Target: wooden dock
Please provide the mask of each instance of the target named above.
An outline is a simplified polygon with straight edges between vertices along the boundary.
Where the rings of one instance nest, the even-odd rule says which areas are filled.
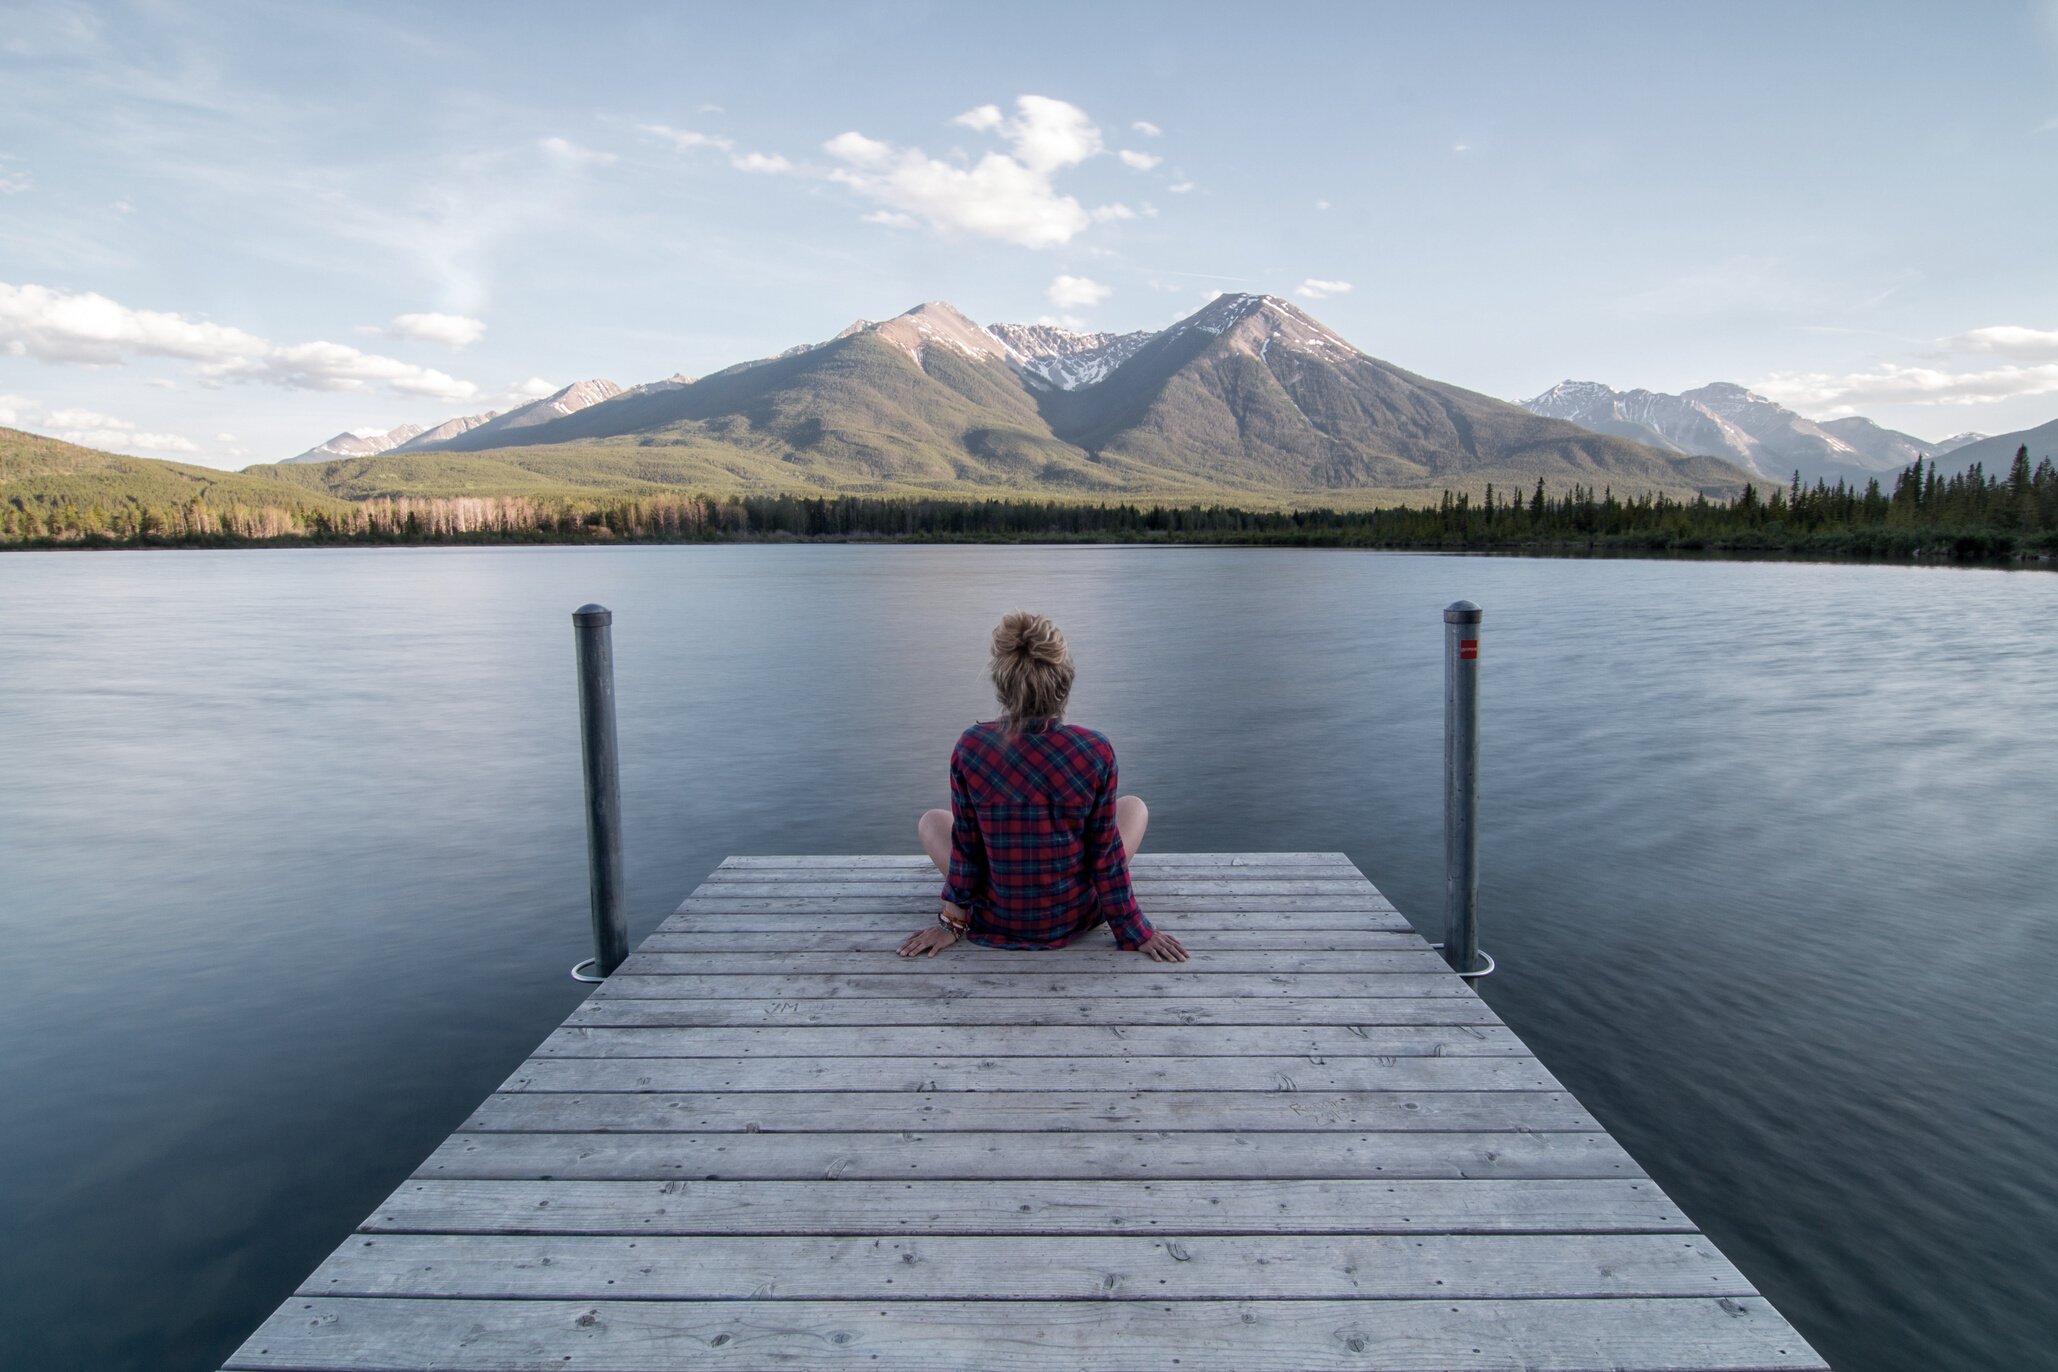
[[[1210,1372],[1825,1368],[1821,1359],[1341,853],[1145,854],[1133,863],[1141,904],[1195,953],[1183,966],[1116,952],[1104,933],[1060,952],[1006,952],[961,945],[932,960],[900,960],[894,948],[935,909],[939,880],[921,857],[731,857],[299,1289],[228,1362],[229,1369],[464,1369],[647,1372],[657,1369],[875,1369],[879,1372]]]

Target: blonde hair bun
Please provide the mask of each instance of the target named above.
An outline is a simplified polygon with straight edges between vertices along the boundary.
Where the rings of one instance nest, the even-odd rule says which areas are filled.
[[[1069,661],[1069,650],[1062,633],[1047,616],[1019,611],[1005,616],[994,632],[992,650],[994,658],[1018,656],[1034,662],[1056,665]]]
[[[993,633],[990,672],[1001,705],[1010,721],[1061,718],[1074,680],[1074,669],[1064,636],[1047,616],[1019,611],[1006,615]]]

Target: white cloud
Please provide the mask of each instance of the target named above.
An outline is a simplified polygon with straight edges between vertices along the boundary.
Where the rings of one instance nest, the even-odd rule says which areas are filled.
[[[164,312],[132,309],[92,292],[72,294],[34,285],[13,286],[0,282],[0,352],[55,364],[112,365],[139,356],[164,356],[194,362],[200,375],[207,380],[260,382],[292,389],[355,391],[378,385],[400,394],[449,399],[469,398],[478,388],[442,372],[326,341],[280,346],[245,331]]]
[[[17,426],[26,421],[26,416],[34,407],[33,403],[26,397],[8,394],[0,394],[0,425]]]
[[[33,189],[34,183],[33,179],[27,172],[11,172],[0,168],[0,194],[19,194]]]
[[[548,155],[561,162],[576,166],[612,164],[618,160],[618,154],[587,148],[573,143],[563,137],[551,137],[539,141],[538,147]]]
[[[1940,351],[1910,362],[1884,361],[1869,370],[1844,373],[1798,372],[1776,373],[1754,384],[1752,388],[1778,401],[1825,418],[1857,413],[1862,407],[1886,404],[1970,406],[2058,392],[2058,331],[2007,325],[1978,328],[1937,340]],[[1991,361],[1997,356],[2010,360],[1998,366]]]
[[[1470,150],[1470,145],[1464,142],[1459,142],[1452,145],[1452,152],[1458,154],[1462,154]]]
[[[203,366],[203,374],[217,380],[268,384],[282,388],[343,392],[367,391],[379,385],[398,394],[449,400],[466,400],[478,393],[475,384],[455,379],[445,373],[325,340],[273,348],[262,356]]]
[[[1118,157],[1127,166],[1136,171],[1150,171],[1164,162],[1162,157],[1137,151],[1124,149],[1118,152]]]
[[[178,389],[178,383],[170,378],[158,377],[152,377],[145,380],[144,385],[155,389],[172,390]]]
[[[1018,98],[1015,118],[1004,117],[997,106],[981,106],[958,117],[958,125],[1002,136],[1013,154],[989,153],[968,166],[933,158],[916,146],[900,149],[852,130],[825,141],[824,150],[841,165],[829,173],[831,179],[901,214],[914,216],[940,231],[968,233],[1037,248],[1066,244],[1098,219],[1132,217],[1126,206],[1108,206],[1090,211],[1054,187],[1055,174],[1102,151],[1101,135],[1082,110],[1063,101],[1032,95]]]
[[[122,448],[159,452],[199,453],[199,445],[179,435],[139,430],[132,422],[93,411],[80,409],[62,409],[44,415],[40,424],[55,437],[66,442],[103,449]]]
[[[1040,315],[1035,322],[1039,325],[1059,328],[1079,333],[1087,328],[1086,321],[1076,316],[1064,315]]]
[[[1084,277],[1068,275],[1058,275],[1047,288],[1047,295],[1053,305],[1061,309],[1085,309],[1094,307],[1112,295],[1111,287]]]
[[[230,443],[235,443],[239,441],[234,434],[226,433],[217,433],[215,437],[217,442]]]
[[[778,174],[792,170],[792,164],[781,155],[751,152],[732,158],[732,165],[738,170],[755,173]]]
[[[1861,406],[1882,404],[1973,405],[2058,392],[2058,362],[2029,367],[2007,366],[1980,371],[1953,371],[1938,367],[1907,366],[1886,363],[1872,371],[1837,375],[1818,373],[1779,373],[1752,384],[1751,389],[1784,404],[1826,417],[1855,413]]]
[[[1188,193],[1195,189],[1195,183],[1189,180],[1185,180],[1171,184],[1166,188],[1170,193],[1181,194]]]
[[[505,399],[519,404],[544,398],[556,392],[561,387],[540,377],[533,376],[522,382],[511,384],[503,394]]]
[[[719,135],[714,135],[658,124],[642,124],[637,126],[639,130],[670,143],[676,151],[683,152],[705,147],[729,152],[734,146],[733,140]]]
[[[1314,202],[1314,208],[1320,211],[1325,211],[1331,208],[1331,202],[1326,199],[1318,199]]]
[[[94,292],[67,293],[40,286],[0,284],[0,351],[53,363],[109,365],[140,354],[214,363],[263,353],[269,344],[242,330],[163,312],[130,309]]]
[[[1976,329],[1944,340],[1945,345],[1972,352],[1996,354],[2031,361],[2058,360],[2058,330],[2040,330],[2017,326],[1995,326]]]
[[[901,212],[881,210],[868,213],[861,217],[862,222],[878,224],[898,228],[915,228],[921,222],[912,216]]]
[[[402,340],[437,344],[456,349],[465,347],[481,338],[486,330],[485,322],[468,316],[436,313],[409,313],[396,316],[384,331],[389,336]]]
[[[1149,121],[1139,120],[1131,124],[1132,131],[1147,137],[1160,137],[1163,131],[1160,127]]]
[[[1295,294],[1313,300],[1317,300],[1350,292],[1353,288],[1352,283],[1338,280],[1325,280],[1310,278],[1305,280],[1295,289]]]

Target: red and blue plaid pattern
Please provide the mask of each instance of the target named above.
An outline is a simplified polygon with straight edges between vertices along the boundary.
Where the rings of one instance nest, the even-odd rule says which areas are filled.
[[[962,734],[951,757],[952,853],[942,899],[970,913],[972,941],[1004,948],[1053,948],[1105,920],[1122,949],[1136,949],[1155,932],[1136,904],[1116,818],[1117,766],[1113,748],[1104,735],[1080,726],[1027,723],[1016,733],[996,722],[976,724]]]

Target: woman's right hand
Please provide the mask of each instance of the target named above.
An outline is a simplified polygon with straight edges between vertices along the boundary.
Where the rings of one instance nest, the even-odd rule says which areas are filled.
[[[939,952],[955,944],[959,936],[942,924],[932,924],[912,935],[900,947],[898,951],[900,957],[934,956]]]

